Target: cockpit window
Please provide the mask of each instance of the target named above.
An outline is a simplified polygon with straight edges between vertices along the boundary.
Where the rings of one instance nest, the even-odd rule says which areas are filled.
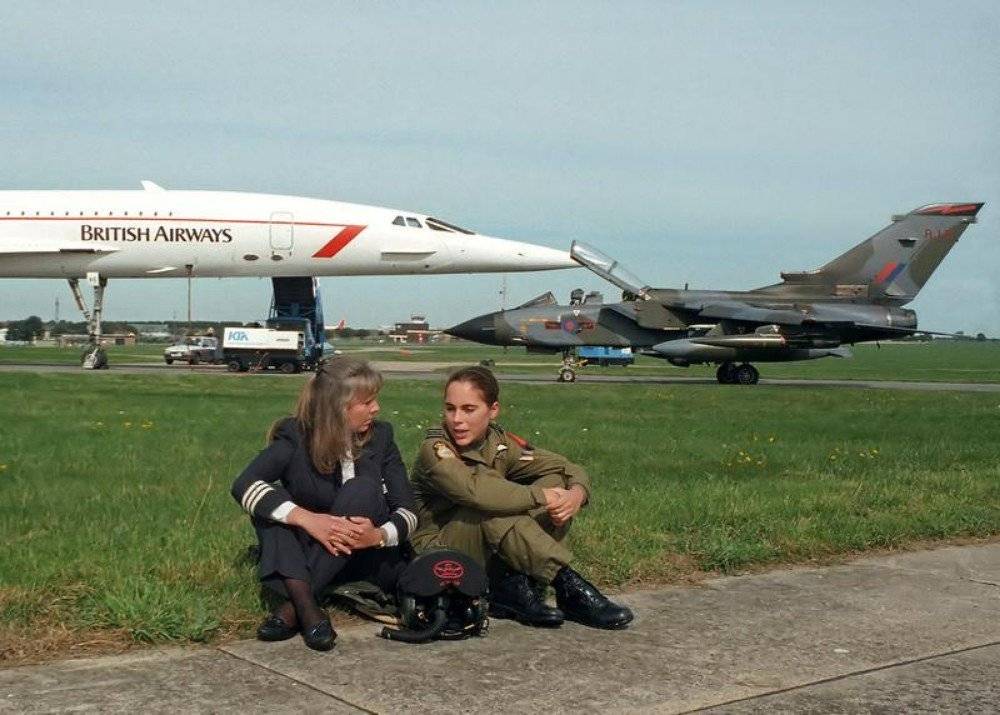
[[[419,221],[415,218],[407,217],[406,222],[408,226],[420,228],[422,227]]]
[[[453,225],[432,217],[425,218],[426,225],[434,230],[450,232],[456,232],[468,235],[475,235],[476,232]]]
[[[392,223],[395,225],[402,226],[406,226],[403,216],[396,216]]]

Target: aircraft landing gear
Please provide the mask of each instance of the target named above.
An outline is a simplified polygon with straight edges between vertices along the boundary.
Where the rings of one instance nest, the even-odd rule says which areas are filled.
[[[741,384],[746,385],[757,384],[760,376],[758,371],[753,365],[746,363],[738,366],[728,361],[721,364],[718,368],[716,374],[717,379],[720,384]]]
[[[582,367],[584,363],[577,360],[574,349],[568,348],[563,350],[563,354],[562,365],[559,369],[557,377],[557,382],[575,382],[576,378],[576,368]]]
[[[721,384],[735,384],[734,374],[736,370],[736,366],[731,362],[726,361],[720,364],[716,372],[717,381]]]
[[[108,369],[108,362],[106,352],[101,345],[102,326],[101,319],[103,309],[104,295],[108,280],[95,272],[88,272],[86,276],[94,291],[94,307],[92,313],[88,310],[77,278],[69,278],[68,282],[76,303],[88,324],[89,344],[87,348],[81,356],[81,366],[85,369]]]
[[[749,385],[758,383],[759,379],[759,372],[752,364],[746,363],[736,368],[734,375],[735,379],[735,384]]]

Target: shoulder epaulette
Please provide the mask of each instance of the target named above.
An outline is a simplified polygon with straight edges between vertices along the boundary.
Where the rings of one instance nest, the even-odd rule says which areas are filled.
[[[523,450],[532,450],[533,448],[527,440],[520,436],[506,429],[505,434],[508,438],[519,446]]]

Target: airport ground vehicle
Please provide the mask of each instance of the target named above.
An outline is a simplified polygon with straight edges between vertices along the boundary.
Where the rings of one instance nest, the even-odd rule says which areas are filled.
[[[580,360],[585,360],[587,364],[594,364],[602,366],[615,365],[619,365],[626,366],[634,363],[635,358],[631,348],[622,348],[602,346],[581,346],[576,349],[577,358]]]
[[[164,361],[169,365],[175,361],[186,362],[190,365],[196,365],[200,363],[221,364],[222,360],[222,353],[220,352],[217,338],[209,336],[194,336],[187,339],[184,343],[180,343],[169,346],[164,350]]]
[[[309,320],[302,318],[273,318],[268,320],[265,327],[229,327],[224,329],[222,354],[228,370],[234,372],[258,371],[274,368],[286,374],[292,374],[305,369],[314,369],[316,362],[315,342]]]
[[[563,360],[557,374],[557,382],[575,382],[577,371],[590,364],[603,366],[612,365],[620,365],[625,366],[633,364],[635,359],[631,349],[602,346],[580,346],[572,349],[568,348],[563,350]]]

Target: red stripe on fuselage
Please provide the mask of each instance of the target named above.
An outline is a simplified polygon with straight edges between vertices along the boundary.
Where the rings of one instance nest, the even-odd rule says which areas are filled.
[[[331,240],[317,251],[312,257],[315,258],[332,258],[352,241],[367,226],[349,225],[336,234]]]

